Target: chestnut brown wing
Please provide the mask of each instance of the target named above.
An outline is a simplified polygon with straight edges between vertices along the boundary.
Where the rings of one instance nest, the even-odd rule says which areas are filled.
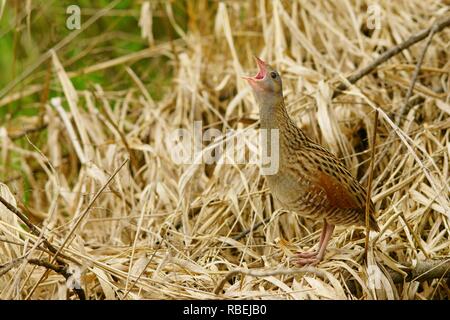
[[[350,192],[345,185],[333,176],[323,172],[318,171],[316,177],[316,182],[325,192],[329,205],[332,207],[344,209],[362,209],[361,205],[358,201],[357,197]]]
[[[363,188],[358,185],[363,196],[354,194],[349,190],[349,186],[343,183],[331,175],[319,171],[316,176],[316,185],[324,191],[330,210],[338,215],[342,214],[342,216],[337,219],[342,221],[355,219],[361,225],[365,225],[365,203],[360,200],[365,198],[366,194]],[[374,207],[372,201],[370,201],[369,216],[369,224],[371,229],[376,231],[380,230],[374,215]],[[350,218],[349,214],[355,218]],[[342,209],[337,211],[333,209]],[[354,183],[356,182],[352,181],[350,182]]]

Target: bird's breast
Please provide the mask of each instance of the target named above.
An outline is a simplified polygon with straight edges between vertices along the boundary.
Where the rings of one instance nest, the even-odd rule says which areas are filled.
[[[284,208],[291,210],[302,210],[308,207],[315,207],[319,205],[322,200],[316,197],[317,193],[314,189],[314,187],[310,179],[302,176],[295,176],[286,171],[280,170],[276,175],[266,176],[269,188],[272,194],[280,203]]]

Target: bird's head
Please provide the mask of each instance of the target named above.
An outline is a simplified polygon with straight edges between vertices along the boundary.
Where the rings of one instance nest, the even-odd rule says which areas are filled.
[[[257,99],[266,100],[270,97],[277,98],[282,98],[282,83],[281,78],[277,71],[269,65],[260,59],[255,57],[256,62],[258,66],[258,73],[253,77],[243,77],[252,87]]]

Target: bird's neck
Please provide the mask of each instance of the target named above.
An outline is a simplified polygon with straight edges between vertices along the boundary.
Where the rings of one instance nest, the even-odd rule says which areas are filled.
[[[284,100],[282,96],[268,95],[258,95],[261,127],[263,129],[279,129],[287,125],[290,119],[284,104]]]
[[[293,136],[297,137],[300,143],[305,143],[308,139],[300,128],[298,128],[287,112],[283,99],[278,99],[280,100],[276,102],[270,101],[260,101],[260,121],[261,129],[278,129],[280,133],[280,138],[288,138],[293,135]]]

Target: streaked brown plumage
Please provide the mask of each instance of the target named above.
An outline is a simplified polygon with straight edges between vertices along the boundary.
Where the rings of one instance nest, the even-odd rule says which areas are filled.
[[[295,124],[288,115],[284,103],[281,78],[275,70],[260,59],[256,58],[259,69],[257,76],[246,78],[252,87],[260,109],[261,129],[278,129],[279,135],[279,165],[277,173],[265,176],[272,194],[286,209],[312,219],[323,219],[324,225],[319,244],[319,249],[315,252],[297,254],[296,263],[300,265],[317,263],[323,258],[327,244],[336,225],[356,225],[365,226],[365,207],[366,191],[337,157],[324,148],[307,137]],[[380,231],[374,216],[374,206],[370,200],[370,211],[369,222],[372,230]],[[262,145],[263,149],[269,147]]]

